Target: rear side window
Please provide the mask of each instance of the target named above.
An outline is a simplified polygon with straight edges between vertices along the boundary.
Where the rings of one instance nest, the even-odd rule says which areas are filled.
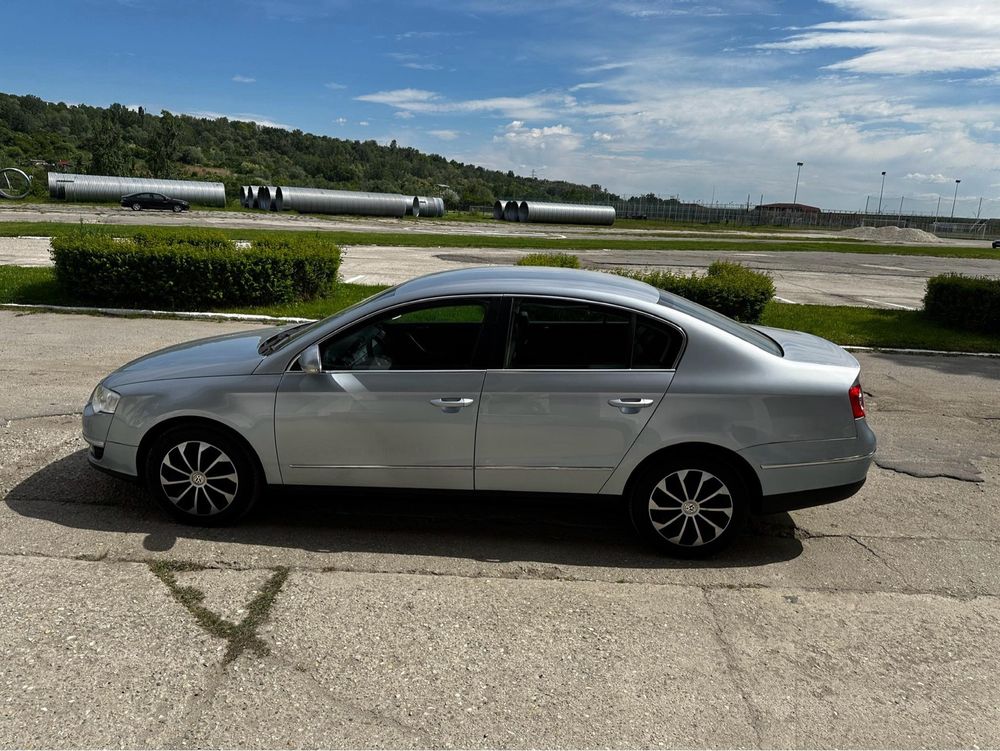
[[[625,310],[582,302],[555,300],[533,300],[514,300],[506,367],[513,369],[626,369],[630,368],[669,369],[673,367],[683,341],[680,332],[669,326]]]

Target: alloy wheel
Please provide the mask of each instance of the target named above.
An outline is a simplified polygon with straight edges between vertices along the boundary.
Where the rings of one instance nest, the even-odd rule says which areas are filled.
[[[210,516],[221,512],[228,508],[235,498],[239,487],[237,469],[232,460],[219,448],[205,441],[186,441],[176,445],[165,453],[159,469],[159,480],[163,493],[172,504],[185,513],[200,516]]]
[[[716,476],[704,470],[696,469],[682,469],[670,473],[654,486],[648,501],[648,514],[653,527],[660,536],[676,545],[694,548],[712,542],[725,532],[732,522],[734,510],[733,498],[728,487]]]

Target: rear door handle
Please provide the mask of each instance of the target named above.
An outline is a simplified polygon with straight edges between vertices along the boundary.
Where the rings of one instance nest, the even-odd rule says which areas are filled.
[[[472,405],[475,399],[464,397],[443,397],[430,400],[430,404],[439,407],[444,413],[457,413],[463,408]]]
[[[608,402],[609,405],[620,409],[623,414],[637,414],[639,410],[651,406],[655,401],[647,398],[624,398],[610,399]]]

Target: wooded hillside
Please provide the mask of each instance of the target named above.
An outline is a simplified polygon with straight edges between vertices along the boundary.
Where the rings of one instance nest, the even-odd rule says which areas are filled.
[[[230,200],[238,199],[238,186],[246,184],[278,184],[444,196],[450,209],[491,203],[497,198],[510,198],[580,202],[605,202],[610,197],[599,185],[587,186],[520,176],[461,163],[391,143],[388,147],[373,141],[352,141],[224,119],[210,120],[166,112],[156,115],[114,104],[107,108],[46,102],[35,96],[18,96],[0,93],[0,167],[14,166],[34,172],[34,192],[44,197],[46,165],[32,162],[46,162],[68,172],[216,180],[225,183]]]

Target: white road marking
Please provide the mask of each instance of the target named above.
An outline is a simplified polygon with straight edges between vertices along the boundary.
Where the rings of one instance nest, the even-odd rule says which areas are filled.
[[[916,310],[916,308],[909,306],[883,301],[866,298],[858,298],[860,299],[869,302],[881,305],[887,305],[892,307],[899,308],[907,310]]]
[[[866,264],[863,263],[858,265],[872,268],[886,270],[912,271],[911,269],[903,267],[886,265]]]
[[[750,256],[754,256],[769,257],[773,254],[769,253],[749,252],[737,252],[733,255]]]
[[[782,297],[776,296],[773,298],[781,302],[792,304],[801,304],[799,303]]]
[[[353,283],[365,278],[366,275],[362,274],[363,275],[358,275],[347,279],[346,278],[345,283]]]

